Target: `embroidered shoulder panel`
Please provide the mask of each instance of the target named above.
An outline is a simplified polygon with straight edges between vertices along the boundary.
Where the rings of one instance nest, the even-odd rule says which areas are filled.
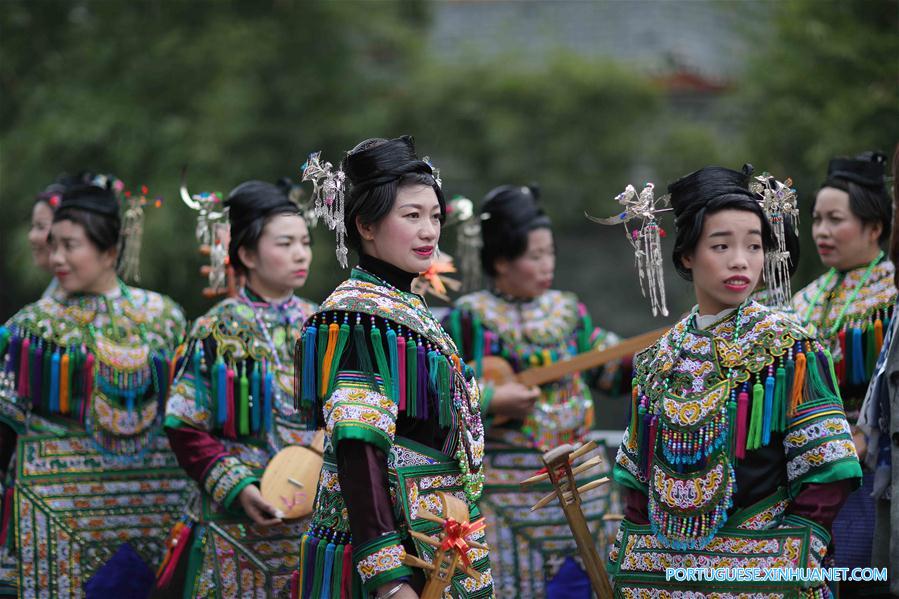
[[[286,365],[291,362],[294,345],[299,338],[301,330],[299,326],[291,327],[284,323],[282,315],[277,308],[259,305],[252,307],[237,298],[228,298],[219,303],[196,321],[191,332],[191,339],[200,340],[211,337],[215,340],[219,352],[228,358],[236,360],[249,359],[258,360],[271,359],[271,350],[266,340],[270,338],[276,349],[281,362]],[[307,300],[295,297],[296,306],[291,310],[293,322],[302,323],[317,310],[317,305]],[[260,328],[260,320],[266,329],[264,333]]]
[[[739,370],[733,380],[743,382],[770,365],[798,342],[811,340],[810,334],[785,314],[751,301],[742,311],[739,340],[734,341],[735,317],[731,315],[708,329],[701,331],[689,327],[690,317],[686,317],[673,326],[655,345],[637,354],[634,359],[635,381],[642,385],[651,380],[649,392],[650,397],[661,395],[661,388],[656,389],[656,383],[666,375],[670,377],[668,387],[671,392],[682,394],[696,393],[714,386],[726,376],[726,369],[735,368]]]
[[[68,297],[59,289],[51,296],[43,298],[26,306],[11,318],[7,324],[9,328],[33,335],[60,346],[79,346],[87,342],[85,331],[89,322],[103,337],[110,337],[118,344],[143,344],[140,334],[140,325],[146,330],[147,340],[152,349],[173,350],[184,338],[186,322],[182,309],[168,297],[155,292],[129,286],[127,296],[121,295],[108,300],[113,312],[111,320],[104,300],[94,296],[81,298]]]
[[[582,307],[575,294],[556,290],[549,290],[530,302],[512,303],[486,290],[469,294],[459,298],[455,303],[457,309],[469,311],[478,316],[484,326],[498,334],[508,346],[526,345],[549,346],[565,342],[575,333],[581,321]]]
[[[837,276],[828,281],[828,273],[823,274],[795,295],[792,302],[794,309],[800,320],[808,322],[817,328],[820,336],[827,336],[865,274],[867,265],[848,272],[843,277]],[[888,260],[884,260],[873,268],[868,279],[846,311],[843,320],[843,324],[864,323],[880,314],[885,315],[893,306],[898,296],[894,281],[895,266]],[[817,297],[817,305],[812,306]]]
[[[350,312],[370,315],[385,319],[406,327],[435,344],[444,355],[452,355],[457,353],[457,349],[451,337],[447,334],[419,296],[367,281],[351,278],[340,284],[323,303],[317,313],[322,314],[330,312]]]

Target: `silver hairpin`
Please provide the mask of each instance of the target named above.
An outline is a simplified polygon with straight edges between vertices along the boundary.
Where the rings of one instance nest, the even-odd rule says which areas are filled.
[[[302,180],[313,182],[312,213],[315,218],[322,218],[330,230],[335,231],[336,235],[336,255],[338,262],[342,268],[346,268],[348,264],[348,252],[345,239],[346,229],[344,220],[345,196],[345,173],[339,168],[335,170],[331,162],[321,162],[321,151],[311,153],[302,167]]]

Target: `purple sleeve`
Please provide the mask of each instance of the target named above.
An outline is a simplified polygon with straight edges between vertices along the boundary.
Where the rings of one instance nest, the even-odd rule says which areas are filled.
[[[229,455],[223,444],[210,433],[186,426],[165,429],[172,449],[179,463],[189,476],[202,485],[204,481],[204,477],[213,464],[223,457]]]
[[[811,483],[803,485],[802,489],[794,499],[787,511],[792,514],[814,521],[830,532],[833,521],[852,490],[851,480],[846,479],[827,483]]]
[[[342,494],[347,507],[354,547],[360,546],[386,533],[395,532],[396,528],[388,486],[386,456],[383,451],[373,445],[363,441],[346,439],[340,442],[337,451],[338,475]]]

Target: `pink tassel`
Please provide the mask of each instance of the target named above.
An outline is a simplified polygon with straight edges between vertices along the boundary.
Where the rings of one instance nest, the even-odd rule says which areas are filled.
[[[29,395],[29,381],[30,377],[29,364],[29,352],[31,343],[30,338],[26,337],[22,342],[20,353],[20,364],[18,376],[18,388],[17,393],[20,398],[27,398]]]
[[[295,570],[291,575],[290,590],[290,595],[291,599],[299,599],[299,571]]]
[[[158,579],[157,584],[157,588],[161,589],[167,587],[173,576],[182,553],[184,552],[191,532],[191,526],[185,525],[178,535],[176,543],[170,559],[161,575]]]
[[[735,454],[738,459],[743,459],[745,456],[746,438],[747,434],[748,406],[749,397],[747,391],[742,391],[738,394],[737,407],[737,430],[736,449]]]
[[[353,568],[352,549],[351,545],[346,545],[344,548],[341,587],[340,594],[341,599],[351,599],[353,583],[353,572],[356,570]]]
[[[14,489],[12,487],[5,489],[3,501],[2,527],[0,527],[0,549],[6,545],[9,532],[9,526],[12,510],[12,503],[14,499]]]

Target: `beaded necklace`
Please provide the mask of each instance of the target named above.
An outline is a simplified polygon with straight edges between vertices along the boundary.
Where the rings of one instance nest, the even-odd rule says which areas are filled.
[[[841,310],[836,321],[828,332],[827,336],[831,337],[838,332],[846,313],[855,300],[858,294],[869,278],[875,266],[884,256],[882,249],[875,258],[869,263],[863,276],[856,285]],[[803,319],[803,325],[808,325],[811,319],[814,310],[820,300],[822,295],[828,288],[833,278],[837,272],[837,268],[831,268],[824,282],[813,300],[810,304],[806,313]],[[826,319],[826,313],[822,316]]]

